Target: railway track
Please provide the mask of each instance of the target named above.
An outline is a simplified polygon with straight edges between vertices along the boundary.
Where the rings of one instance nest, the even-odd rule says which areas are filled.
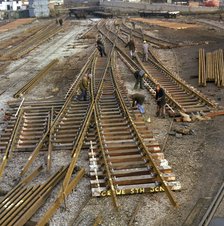
[[[11,156],[14,148],[18,149],[18,143],[21,144],[19,148],[20,151],[33,151],[21,172],[21,176],[25,174],[33,162],[40,151],[47,151],[47,164],[48,170],[50,170],[51,164],[51,159],[52,151],[58,149],[71,151],[68,153],[72,153],[72,160],[70,165],[64,170],[60,180],[64,177],[62,192],[59,195],[59,199],[55,200],[56,207],[53,205],[53,212],[49,209],[52,214],[60,205],[60,204],[68,194],[72,191],[84,174],[84,169],[80,170],[75,178],[71,180],[72,175],[80,152],[82,148],[85,148],[84,141],[91,116],[91,111],[88,107],[91,103],[91,99],[90,99],[84,103],[80,103],[74,98],[82,75],[89,69],[89,62],[87,62],[77,79],[70,92],[66,100],[57,101],[29,102],[24,102],[23,104],[13,103],[10,106],[16,108],[11,110],[10,114],[14,115],[16,109],[16,117],[11,118],[7,128],[2,136],[10,140],[10,146],[5,149],[4,146],[5,156],[1,165],[1,175],[6,167],[7,162]],[[15,199],[18,199],[14,206],[12,205],[13,210],[18,207],[20,210],[19,215],[10,217],[11,221],[6,222],[13,222],[17,219],[20,225],[28,220],[41,204],[43,204],[55,185],[49,184],[45,184],[28,188],[29,192],[29,196],[26,195],[27,187],[22,192],[20,197],[14,195],[7,199],[8,203],[14,202]],[[25,206],[36,194],[38,198],[33,198],[32,205],[30,204],[26,207]],[[27,197],[23,199],[24,204],[20,205],[19,198],[23,197]],[[44,216],[42,220],[49,220],[49,217]],[[7,133],[11,126],[10,134]],[[37,191],[43,192],[40,195]],[[44,186],[44,191],[40,190]],[[20,107],[20,112],[19,114],[18,107]],[[72,134],[72,138],[68,135]],[[27,130],[24,133],[24,128]],[[24,136],[21,142],[22,136]]]
[[[41,27],[41,29],[37,28],[32,33],[31,31],[32,35],[28,36],[25,40],[20,40],[18,44],[16,46],[16,41],[12,46],[10,41],[10,46],[6,41],[5,45],[9,45],[6,49],[6,47],[1,51],[0,60],[3,61],[16,60],[22,57],[28,53],[47,40],[55,35],[62,30],[62,28],[51,22]]]
[[[131,36],[139,40],[145,40],[153,46],[157,48],[166,48],[170,49],[171,48],[175,48],[179,46],[179,45],[165,40],[153,37],[146,34],[140,29],[133,29],[129,27],[126,23],[122,22],[121,27],[120,25],[120,30],[126,34],[126,35],[130,37]]]
[[[165,68],[153,52],[150,52],[150,56],[148,62],[142,62],[138,56],[134,61],[128,55],[127,50],[123,47],[126,41],[120,37],[117,39],[116,46],[118,51],[122,57],[123,61],[132,68],[133,72],[140,69],[144,69],[147,74],[147,76],[144,81],[145,81],[145,86],[150,90],[154,89],[156,84],[159,83],[165,89],[166,93],[167,101],[171,107],[186,113],[191,113],[203,111],[209,111],[217,107],[217,104],[198,91],[193,87],[189,85],[183,80],[177,77]],[[109,31],[109,35],[107,36],[108,40],[112,41],[112,37],[117,37],[117,34],[109,29],[106,25],[100,30],[104,34]],[[137,49],[138,53],[142,51],[141,49]]]
[[[199,224],[199,226],[208,226],[213,218],[219,206],[223,200],[224,196],[224,182],[223,182],[220,187],[218,191],[208,208],[205,214],[201,220]]]
[[[0,224],[3,226],[17,226],[24,225],[32,216],[45,202],[51,193],[53,189],[63,178],[66,172],[67,167],[63,167],[60,169],[45,182],[42,184],[38,184],[33,186],[29,186],[28,183],[32,178],[28,177],[24,179],[4,197],[0,202]],[[38,174],[41,170],[40,166],[31,176],[33,179],[34,174]]]
[[[163,167],[164,156],[160,151],[160,147],[153,137],[152,133],[147,128],[141,115],[135,111],[134,117],[136,121],[133,122],[126,106],[127,105],[131,111],[130,101],[127,98],[127,91],[123,89],[116,87],[112,72],[107,71],[101,93],[97,102],[95,118],[98,134],[98,145],[92,147],[90,152],[91,174],[92,179],[91,182],[93,196],[112,196],[116,207],[118,207],[116,195],[135,194],[149,192],[156,192],[163,191],[170,188],[174,190],[179,189],[171,168],[168,166]],[[167,191],[173,204],[177,205],[169,191]],[[121,91],[119,94],[116,92],[119,88]],[[126,96],[124,101],[121,96]]]
[[[125,90],[123,82],[114,77],[114,53],[109,68],[104,69],[104,73],[98,93],[95,99],[95,109],[94,114],[98,138],[97,144],[92,146],[90,152],[90,163],[92,192],[94,196],[112,196],[114,204],[118,208],[117,195],[133,194],[140,193],[165,191],[170,199],[173,205],[178,205],[171,193],[170,189],[176,190],[180,189],[179,184],[176,180],[171,168],[168,165],[164,167],[162,163],[164,160],[164,156],[160,151],[160,147],[153,137],[152,132],[148,130],[141,115],[135,111],[135,114],[131,109],[131,105],[127,95],[127,90]],[[95,69],[102,68],[100,61]],[[97,79],[95,83],[99,80],[97,75]],[[132,117],[129,112],[132,112]],[[98,75],[99,73],[94,74]]]
[[[79,126],[74,122],[77,122],[81,126],[83,122],[80,118],[85,118],[85,112],[89,105],[89,101],[82,106],[74,97],[76,94],[79,82],[81,77],[89,68],[92,59],[91,56],[84,66],[68,93],[66,100],[29,102],[24,102],[21,107],[18,103],[7,113],[10,117],[8,124],[3,131],[0,140],[0,151],[5,152],[3,160],[0,169],[0,176],[3,172],[8,160],[14,151],[33,151],[27,163],[24,167],[22,173],[24,174],[28,169],[38,154],[40,150],[48,150],[48,167],[50,170],[50,166],[52,149],[65,148],[71,151],[78,131],[79,131]],[[65,135],[67,130],[70,130],[71,134]],[[19,106],[20,106],[19,111],[20,113],[16,115]],[[93,58],[94,53],[92,55]]]
[[[21,172],[21,176],[25,175],[34,162],[40,151],[46,151],[47,159],[47,168],[50,172],[53,151],[65,150],[71,155],[71,162],[59,180],[64,178],[61,188],[56,199],[39,221],[37,225],[45,225],[67,196],[77,184],[84,174],[84,170],[80,170],[76,177],[72,180],[72,175],[81,151],[88,149],[90,144],[90,160],[92,195],[97,196],[112,196],[115,207],[119,206],[117,195],[161,192],[165,191],[173,205],[178,205],[170,190],[180,190],[180,185],[165,158],[151,131],[146,126],[143,118],[137,109],[132,109],[122,78],[116,76],[119,72],[117,67],[115,67],[117,54],[111,42],[106,41],[108,58],[99,58],[95,52],[90,56],[80,73],[66,94],[64,100],[35,102],[11,103],[11,109],[9,113],[11,117],[0,139],[1,149],[4,154],[4,158],[0,168],[0,174],[2,175],[9,159],[10,159],[15,151],[19,152],[26,151],[31,153]],[[31,217],[44,201],[51,190],[47,189],[42,192],[44,199],[40,198],[35,192],[38,187],[29,187],[31,195],[20,208],[21,212],[17,219],[13,214],[11,218],[14,223],[16,218],[19,222],[23,222]],[[90,90],[87,101],[80,101],[76,99],[78,87],[82,76],[87,72],[93,74]],[[30,206],[32,212],[27,213],[25,205],[37,196],[39,198],[33,202],[35,207]],[[10,202],[14,201],[13,197],[19,197],[15,194],[10,198]],[[116,43],[118,37],[114,37],[113,42]],[[44,187],[49,185],[44,184],[37,186]],[[13,211],[20,205],[14,205]],[[16,203],[20,203],[18,198]],[[105,32],[106,36],[110,33]],[[22,193],[26,191],[21,189]]]

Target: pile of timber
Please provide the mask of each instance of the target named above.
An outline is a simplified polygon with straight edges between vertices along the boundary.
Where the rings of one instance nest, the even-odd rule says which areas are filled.
[[[219,87],[224,87],[224,63],[223,50],[221,49],[217,50],[213,52],[207,52],[206,54],[204,49],[199,49],[199,75],[198,80],[199,86],[206,86],[206,82],[215,82],[215,84]]]

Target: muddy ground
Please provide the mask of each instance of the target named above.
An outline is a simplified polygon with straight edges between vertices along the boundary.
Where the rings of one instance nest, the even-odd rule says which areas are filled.
[[[71,193],[66,201],[66,209],[64,205],[59,209],[51,220],[50,225],[60,226],[71,225],[89,226],[100,213],[103,218],[103,226],[126,226],[130,220],[136,205],[141,202],[140,208],[133,225],[146,226],[179,226],[183,224],[193,208],[200,199],[205,199],[205,206],[210,202],[210,198],[215,194],[223,180],[224,170],[223,138],[224,128],[224,117],[220,116],[209,121],[190,123],[174,123],[172,128],[185,126],[190,128],[195,132],[191,135],[187,135],[180,138],[166,135],[171,123],[171,118],[159,119],[155,117],[156,106],[153,98],[145,90],[141,92],[147,95],[145,119],[151,118],[151,123],[147,123],[162,147],[167,136],[168,140],[164,150],[166,158],[173,169],[177,179],[182,185],[182,191],[174,193],[178,203],[178,208],[172,207],[168,199],[164,193],[156,194],[147,194],[119,197],[120,211],[116,213],[110,198],[92,198],[88,175],[81,181],[76,189]],[[64,94],[84,63],[91,50],[90,45],[93,41],[93,37],[89,40],[79,40],[78,35],[90,27],[82,21],[82,26],[77,23],[66,34],[62,34],[26,56],[28,60],[32,60],[30,67],[26,67],[10,76],[4,74],[2,88],[8,90],[1,96],[2,106],[6,107],[6,102],[11,99],[16,89],[20,88],[34,73],[28,74],[38,66],[38,68],[51,60],[53,55],[60,58],[60,64],[54,68],[54,73],[50,73],[36,85],[34,89],[25,96],[29,99],[40,99],[47,97],[54,99],[63,99]],[[209,51],[224,47],[223,41],[224,37],[224,29],[215,29],[210,26],[198,22],[196,18],[191,17],[191,22],[198,23],[198,28],[177,30],[155,26],[147,28],[149,32],[160,38],[167,39],[173,42],[187,44],[195,44],[167,50],[155,50],[165,65],[178,75],[197,88],[198,50],[202,47]],[[19,153],[9,164],[1,188],[6,191],[13,187],[17,176],[29,155],[28,153]],[[220,104],[224,106],[224,89],[218,88],[211,83],[205,88],[198,87],[203,92]],[[60,152],[55,151],[53,157],[53,172],[60,166],[69,163],[70,159],[67,153],[62,150]],[[129,93],[133,93],[134,79],[121,61],[118,59],[119,68],[125,72],[123,78]],[[42,209],[36,213],[32,220],[38,220],[54,200],[59,189],[59,185]],[[200,218],[205,210],[195,208],[197,219],[188,219],[188,225],[197,226]],[[82,152],[78,165],[85,167],[88,173],[88,152]],[[60,68],[69,58],[73,63],[68,72],[64,73]],[[41,153],[33,167],[46,161],[45,153]],[[216,215],[224,218],[224,211],[220,208]],[[190,18],[182,18],[174,20],[184,22]],[[8,68],[9,72],[16,66],[16,62]],[[20,78],[24,78],[24,70],[27,78],[16,84]],[[44,172],[41,178],[47,177]],[[15,84],[14,88],[10,88],[11,84]],[[51,46],[51,52],[48,51]]]

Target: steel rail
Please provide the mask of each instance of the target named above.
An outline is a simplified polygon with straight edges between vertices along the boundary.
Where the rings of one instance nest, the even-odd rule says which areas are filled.
[[[15,225],[17,226],[24,225],[39,208],[43,205],[45,201],[49,196],[52,190],[58,183],[63,177],[66,171],[67,167],[63,167],[58,171],[45,182],[45,183],[37,185],[38,186],[28,187],[23,187],[25,188],[19,190],[19,192],[15,191],[11,194],[13,194],[11,198],[4,201],[3,205],[0,210],[0,222],[2,226],[10,226]]]
[[[23,109],[21,109],[16,119],[16,121],[10,137],[10,139],[6,148],[2,163],[1,162],[0,169],[0,177],[1,177],[7,164],[8,160],[10,156],[10,153],[13,151],[14,143],[19,126],[21,122],[23,113]]]
[[[178,45],[168,41],[157,38],[151,36],[138,31],[135,29],[131,29],[131,28],[127,26],[127,24],[122,21],[123,28],[121,25],[121,30],[127,33],[129,32],[130,33],[137,38],[143,39],[159,47],[166,48],[173,48],[178,47]]]
[[[215,213],[222,201],[224,197],[224,181],[221,185],[220,189],[218,191],[209,207],[206,212],[199,224],[199,226],[208,226],[212,219]]]
[[[205,102],[204,103],[210,107],[211,107],[215,108],[217,105],[211,101],[202,94],[197,91],[188,85],[187,85],[185,81],[182,80],[177,78],[171,74],[168,70],[164,71],[162,66],[161,68],[158,63],[154,62],[151,62],[155,64],[155,66],[159,68],[159,70],[163,71],[163,73],[167,74],[170,78],[174,80],[174,84],[178,84],[178,86],[183,87],[183,88],[185,91],[188,96],[190,94],[187,94],[189,92],[196,96],[198,98]],[[186,111],[172,96],[171,94],[167,93],[167,96],[169,96],[170,100],[180,109],[183,111]],[[123,54],[127,57],[129,58],[122,48],[118,45],[116,45],[116,48]],[[154,82],[156,85],[157,83],[157,82],[148,72],[147,74],[151,77],[149,78],[152,82],[152,77]],[[143,68],[143,65],[146,72],[147,72],[146,68],[140,60],[138,57],[138,64],[139,62],[142,66]],[[115,36],[117,36],[117,34],[116,34],[111,31],[109,32]],[[111,41],[111,40],[108,36],[107,38]],[[123,40],[119,38],[122,42],[124,42]],[[128,60],[132,61],[131,59]],[[200,102],[200,100],[197,101]]]
[[[104,74],[101,81],[101,84],[98,90],[99,90],[95,98],[93,97],[95,96],[91,96],[91,101],[88,113],[83,124],[83,127],[81,128],[72,151],[72,160],[69,167],[68,171],[63,182],[63,189],[66,189],[67,187],[76,163],[77,161],[82,147],[86,132],[87,132],[88,126],[90,122],[92,114],[93,114],[94,108],[95,99],[98,99],[98,97],[100,94],[101,87],[103,83],[104,78],[108,67],[109,66],[110,58],[108,58]],[[92,94],[92,91],[91,92]]]
[[[57,124],[58,124],[65,113],[66,109],[68,109],[68,108],[77,89],[79,84],[80,79],[81,81],[81,77],[85,71],[85,70],[91,59],[92,56],[93,58],[94,53],[92,53],[91,56],[86,63],[83,68],[80,72],[75,82],[72,86],[68,95],[60,111],[57,115],[55,119],[53,120],[52,125],[43,135],[41,140],[39,142],[29,158],[27,162],[23,168],[21,172],[21,175],[24,175],[27,171],[30,166],[38,154],[44,143],[49,135],[49,134],[53,134],[54,131]]]
[[[146,70],[144,66],[143,68],[143,65],[140,61],[140,66],[127,55],[117,44],[116,47],[116,48],[121,55],[131,63],[132,64],[128,64],[128,66],[134,69],[133,72],[134,74],[135,70],[141,70],[142,68]],[[172,98],[172,96],[168,93],[166,93],[166,95],[170,101],[180,108],[182,107]],[[158,82],[148,73],[147,74],[147,78],[149,78],[154,84],[154,88]],[[169,109],[171,109],[174,113],[174,111],[170,105],[167,105]],[[147,86],[150,86],[146,80],[145,78],[144,80]],[[112,42],[112,40],[108,37],[110,36],[106,36],[108,40]],[[129,62],[125,61],[126,64]],[[121,42],[125,42],[121,39],[119,39],[123,41]],[[101,32],[103,33],[102,30]],[[133,68],[132,66],[133,64]],[[151,91],[150,93],[152,93]],[[150,88],[151,90],[151,87]]]
[[[50,133],[48,141],[48,147],[47,162],[47,170],[49,171],[51,170],[52,154],[53,147],[52,146],[52,134]],[[53,106],[49,115],[48,125],[48,129],[50,129],[52,126],[54,115],[54,108]]]
[[[17,98],[22,96],[32,89],[35,84],[36,83],[52,69],[52,67],[53,67],[60,61],[57,59],[55,59],[53,60],[42,69],[27,83],[12,96],[16,98]]]
[[[142,138],[138,132],[137,128],[130,115],[127,107],[125,104],[122,94],[121,94],[116,80],[114,76],[114,70],[115,70],[112,65],[111,70],[112,68],[112,77],[114,81],[115,87],[116,88],[115,90],[120,101],[120,102],[125,114],[126,114],[127,118],[129,121],[130,125],[133,129],[133,130],[137,137],[139,141],[140,146],[142,147],[144,152],[145,152],[153,167],[153,168],[157,174],[158,177],[160,182],[162,183],[162,187],[163,187],[168,197],[171,202],[175,207],[179,205],[177,203],[171,192],[170,188],[167,186],[162,174],[160,171],[151,155],[151,154],[148,150]]]
[[[127,66],[133,74],[137,70],[141,70],[141,67],[133,61],[131,59],[129,56],[123,53],[118,50],[118,52],[117,52],[120,58]],[[151,84],[144,79],[144,84],[147,89],[154,98],[156,94],[155,87],[156,81],[151,77],[150,76],[150,81],[152,81],[152,84]],[[170,99],[170,96],[166,94],[167,99],[170,104],[168,104],[167,102],[165,106],[174,113],[175,111],[171,105],[169,105],[173,103]],[[149,76],[151,75],[146,75]]]
[[[56,200],[50,207],[47,211],[41,218],[38,222],[37,225],[38,226],[45,226],[46,224],[53,215],[54,213],[60,206],[63,202],[65,197],[67,197],[77,185],[81,178],[84,176],[85,172],[84,168],[81,168],[80,170],[75,177],[69,184],[67,188],[65,189],[63,193],[60,193],[60,195]]]
[[[1,209],[4,204],[5,206],[5,203],[9,200],[14,197],[14,194],[18,192],[23,187],[33,180],[34,178],[38,176],[43,169],[43,166],[39,166],[39,167],[35,169],[32,173],[23,179],[10,191],[3,197],[0,204],[0,207]]]
[[[0,59],[3,60],[11,60],[18,59],[37,47],[38,46],[42,43],[46,41],[48,39],[53,36],[57,33],[63,29],[60,27],[58,27],[54,24],[49,24],[38,32],[37,34],[27,40],[23,42],[19,45],[5,53]],[[28,45],[28,49],[27,47]]]
[[[109,56],[108,57],[107,65],[106,65],[99,87],[95,87],[97,88],[97,93],[95,97],[95,99],[94,96],[95,95],[93,91],[94,90],[92,82],[92,97],[95,100],[94,105],[94,117],[97,131],[100,148],[101,153],[102,153],[104,164],[105,164],[106,174],[108,178],[108,185],[109,185],[112,196],[112,200],[115,207],[117,210],[119,207],[117,200],[115,189],[113,182],[113,179],[110,172],[110,169],[105,152],[105,151],[101,137],[103,135],[100,133],[99,116],[100,112],[98,108],[98,103],[102,90],[104,83],[105,78],[107,73],[108,73],[108,69],[111,64],[111,57],[112,57],[115,46],[116,41],[117,37],[112,44],[112,48]]]
[[[77,185],[79,179],[84,175],[84,168],[81,173],[80,171],[80,177],[78,174],[77,179],[75,177],[74,181],[75,182],[71,181],[71,177],[77,162],[80,153],[82,148],[85,137],[94,109],[94,100],[95,102],[94,96],[91,96],[91,101],[87,114],[80,130],[72,151],[72,158],[69,166],[62,184],[61,190],[59,192],[57,200],[54,203],[40,220],[37,225],[45,225],[45,223],[47,223],[49,219],[60,205],[68,194],[72,191],[73,187]],[[106,67],[107,68],[109,63],[108,62]],[[92,89],[91,91],[91,95],[93,93]],[[93,87],[93,85],[90,86]]]

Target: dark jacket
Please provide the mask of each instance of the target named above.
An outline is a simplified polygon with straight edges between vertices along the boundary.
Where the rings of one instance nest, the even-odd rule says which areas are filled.
[[[139,104],[142,105],[143,104],[145,100],[145,96],[141,94],[137,93],[136,93],[132,95],[132,99],[133,103],[132,101],[132,107],[136,106],[135,105],[135,104]]]
[[[99,38],[96,43],[98,45],[96,46],[104,47],[104,44],[103,43]]]
[[[159,91],[156,90],[156,97],[157,105],[162,106],[166,104],[165,96],[165,92],[163,88],[161,88],[161,86]]]
[[[134,76],[136,79],[143,78],[143,77],[145,73],[145,71],[143,70],[138,70],[134,72]]]
[[[135,44],[133,40],[131,40],[126,44],[125,48],[128,47],[129,47],[129,50],[135,51]]]

